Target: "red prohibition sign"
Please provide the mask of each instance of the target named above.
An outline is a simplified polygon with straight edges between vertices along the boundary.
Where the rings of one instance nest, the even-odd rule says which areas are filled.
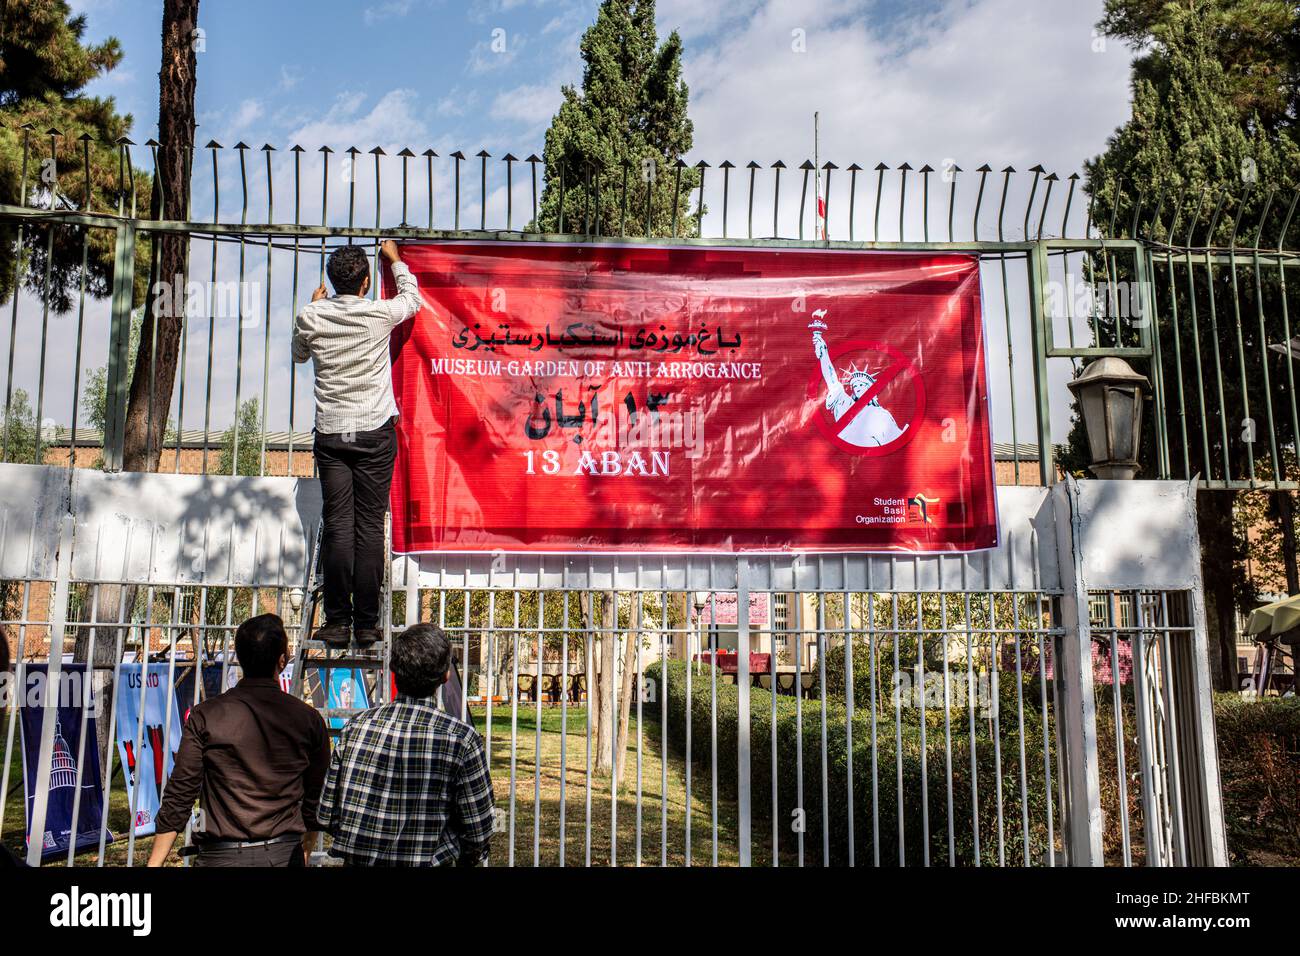
[[[866,393],[854,403],[853,411],[838,423],[831,418],[824,404],[825,383],[819,366],[815,368],[809,382],[809,398],[820,400],[822,406],[813,420],[825,437],[845,453],[867,457],[878,457],[895,453],[912,441],[924,420],[926,401],[924,382],[919,370],[903,353],[884,343],[862,340],[851,340],[827,349],[833,366],[838,358],[847,354],[868,350],[883,353],[890,357],[892,363],[882,370]],[[910,385],[914,398],[913,412],[907,422],[897,422],[905,430],[898,438],[882,446],[860,446],[847,441],[840,434],[850,425],[856,413],[881,394],[896,378]]]

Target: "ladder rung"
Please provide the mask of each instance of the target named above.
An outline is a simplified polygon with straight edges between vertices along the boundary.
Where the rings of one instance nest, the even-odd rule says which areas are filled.
[[[365,712],[367,708],[322,708],[317,711],[323,719],[346,719]]]
[[[336,669],[383,670],[383,658],[371,657],[342,656],[333,658],[323,658],[307,657],[301,658],[302,667],[317,668],[327,670]]]
[[[300,642],[299,647],[305,650],[315,650],[331,652],[341,652],[361,649],[351,642],[346,647],[339,645],[333,645],[317,639],[308,639]],[[377,655],[382,655],[382,642],[370,646],[376,649],[372,652]]]

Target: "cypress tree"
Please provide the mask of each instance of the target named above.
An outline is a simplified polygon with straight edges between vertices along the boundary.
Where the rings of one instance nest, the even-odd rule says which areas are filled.
[[[1189,243],[1194,248],[1254,245],[1257,233],[1276,247],[1300,166],[1300,150],[1294,138],[1293,90],[1269,97],[1256,53],[1241,39],[1259,26],[1251,18],[1259,11],[1288,6],[1255,0],[1194,0],[1186,4],[1157,4],[1148,0],[1109,0],[1102,30],[1140,42],[1145,49],[1134,65],[1132,115],[1108,142],[1106,151],[1086,165],[1087,186],[1098,231],[1108,238],[1129,238],[1135,220],[1140,238],[1178,248],[1187,243],[1190,225],[1198,223]],[[1294,467],[1271,460],[1274,433],[1280,457],[1296,442],[1295,396],[1290,389],[1289,358],[1268,347],[1286,339],[1278,268],[1261,268],[1258,283],[1248,253],[1238,255],[1235,284],[1231,265],[1191,267],[1154,261],[1155,334],[1160,360],[1138,369],[1151,377],[1162,372],[1164,413],[1173,476],[1270,480],[1276,469],[1294,480]],[[1236,615],[1256,602],[1255,587],[1244,569],[1250,546],[1242,523],[1234,518],[1236,495],[1217,491],[1200,494],[1198,506],[1207,605],[1219,647],[1210,660],[1223,690],[1236,689]],[[1077,417],[1060,462],[1080,474],[1087,457],[1082,425]],[[1145,477],[1155,477],[1155,422],[1149,419],[1144,434]],[[1115,346],[1122,328],[1111,315],[1098,323],[1098,345]],[[1120,253],[1109,260],[1111,278],[1133,280],[1132,258]],[[1288,500],[1276,517],[1279,533],[1295,541],[1289,493],[1280,492]],[[1300,33],[1300,16],[1286,10],[1291,41]],[[1291,314],[1289,336],[1300,333],[1300,315]],[[1092,260],[1100,280],[1108,262],[1096,255]],[[1282,74],[1295,68],[1281,57],[1275,63]],[[1210,298],[1217,304],[1217,321],[1210,321]],[[1222,364],[1221,384],[1215,368],[1215,354]],[[1197,342],[1203,374],[1197,375]]]
[[[581,52],[585,65],[581,90],[567,85],[562,89],[564,99],[547,132],[544,151],[545,181],[539,216],[541,231],[611,235],[645,235],[648,217],[652,236],[670,236],[675,212],[680,236],[698,235],[698,211],[692,208],[693,189],[699,185],[699,170],[673,168],[693,144],[693,128],[687,112],[689,92],[681,76],[681,39],[675,31],[660,45],[656,32],[654,0],[603,0],[594,23],[582,37]]]

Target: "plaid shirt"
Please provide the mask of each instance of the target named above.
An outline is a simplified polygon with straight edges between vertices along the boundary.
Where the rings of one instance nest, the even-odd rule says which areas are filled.
[[[358,714],[341,730],[331,761],[317,815],[333,838],[332,854],[349,864],[395,866],[477,865],[486,858],[493,826],[493,792],[483,743],[474,728],[436,708],[432,700],[400,696],[395,701]]]

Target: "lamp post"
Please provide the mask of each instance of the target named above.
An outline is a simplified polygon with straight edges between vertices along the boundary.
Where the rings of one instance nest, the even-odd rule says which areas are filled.
[[[1091,363],[1068,386],[1079,402],[1089,443],[1091,461],[1090,470],[1098,479],[1133,479],[1141,467],[1136,457],[1140,441],[1144,393],[1150,382],[1146,377],[1136,372],[1121,358],[1107,356]]]
[[[705,630],[706,628],[704,612],[709,600],[709,592],[697,591],[694,595],[694,605],[696,616],[695,649],[688,648],[688,666],[691,661],[695,662],[698,674],[700,664],[699,657],[703,652]]]
[[[301,625],[301,614],[304,603],[305,594],[302,588],[294,587],[288,591],[288,596],[290,611],[290,617],[289,626],[294,627]]]

